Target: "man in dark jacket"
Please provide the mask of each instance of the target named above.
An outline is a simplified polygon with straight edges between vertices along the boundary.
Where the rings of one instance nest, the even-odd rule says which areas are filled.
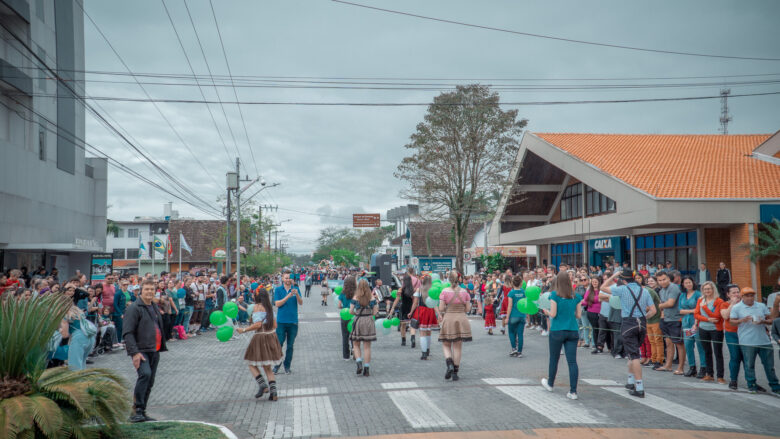
[[[146,280],[141,285],[140,299],[126,309],[123,324],[123,337],[125,341],[127,354],[131,357],[138,376],[134,391],[134,415],[130,417],[130,422],[142,422],[155,420],[146,415],[146,407],[154,382],[159,359],[159,353],[167,350],[163,333],[163,323],[161,314],[153,303],[156,286],[154,281]]]
[[[726,266],[725,262],[720,262],[719,269],[716,274],[716,283],[721,297],[726,297],[727,288],[726,288],[728,284],[732,283],[732,278],[730,270]]]

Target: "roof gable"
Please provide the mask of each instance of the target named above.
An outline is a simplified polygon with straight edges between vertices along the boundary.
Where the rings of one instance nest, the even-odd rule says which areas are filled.
[[[534,133],[537,137],[573,156],[656,198],[683,199],[735,199],[780,198],[780,166],[750,156],[754,149],[768,139],[770,135],[634,135],[612,134],[542,133]]]
[[[411,235],[411,244],[413,253],[418,256],[456,256],[456,250],[454,239],[453,224],[449,222],[410,222],[408,225]],[[464,241],[464,245],[468,245],[473,242],[474,236],[479,229],[483,227],[481,223],[469,223]]]
[[[170,239],[173,250],[172,261],[178,261],[179,237],[181,232],[187,243],[192,249],[192,255],[189,255],[186,251],[182,250],[181,254],[183,262],[206,262],[211,261],[213,248],[224,248],[224,241],[217,243],[221,236],[224,240],[225,225],[225,221],[215,220],[171,220],[169,231]]]

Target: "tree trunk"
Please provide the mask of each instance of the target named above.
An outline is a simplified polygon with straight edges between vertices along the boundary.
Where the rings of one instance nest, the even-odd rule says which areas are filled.
[[[455,266],[457,271],[462,274],[464,273],[463,268],[463,248],[464,232],[461,228],[456,225],[455,230],[455,237],[456,257]]]

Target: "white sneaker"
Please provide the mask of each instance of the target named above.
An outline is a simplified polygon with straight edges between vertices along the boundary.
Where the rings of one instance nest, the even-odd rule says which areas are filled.
[[[553,391],[553,387],[551,387],[548,383],[548,379],[546,378],[542,378],[541,380],[541,384],[547,391],[551,392]]]
[[[541,332],[541,336],[548,336],[548,331],[544,330]]]
[[[568,396],[566,397],[573,400],[577,400],[578,398],[578,397],[577,393],[568,392],[566,396]]]

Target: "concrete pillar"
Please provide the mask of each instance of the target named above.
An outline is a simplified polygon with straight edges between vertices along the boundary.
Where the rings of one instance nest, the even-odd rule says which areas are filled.
[[[712,274],[712,267],[709,267],[709,261],[707,261],[706,254],[705,231],[704,227],[697,227],[697,259],[698,257],[697,265],[703,263],[707,264],[709,270]],[[714,262],[716,268],[719,262],[712,261]]]
[[[630,249],[630,256],[631,260],[630,265],[634,270],[638,270],[638,266],[636,263],[636,241],[635,236],[636,235],[633,234],[629,235]]]
[[[750,275],[752,288],[757,292],[757,299],[762,301],[762,297],[758,280],[758,272],[756,264],[754,261],[750,260]],[[748,224],[748,228],[749,244],[756,244],[755,229],[755,224],[750,223],[752,224]]]

